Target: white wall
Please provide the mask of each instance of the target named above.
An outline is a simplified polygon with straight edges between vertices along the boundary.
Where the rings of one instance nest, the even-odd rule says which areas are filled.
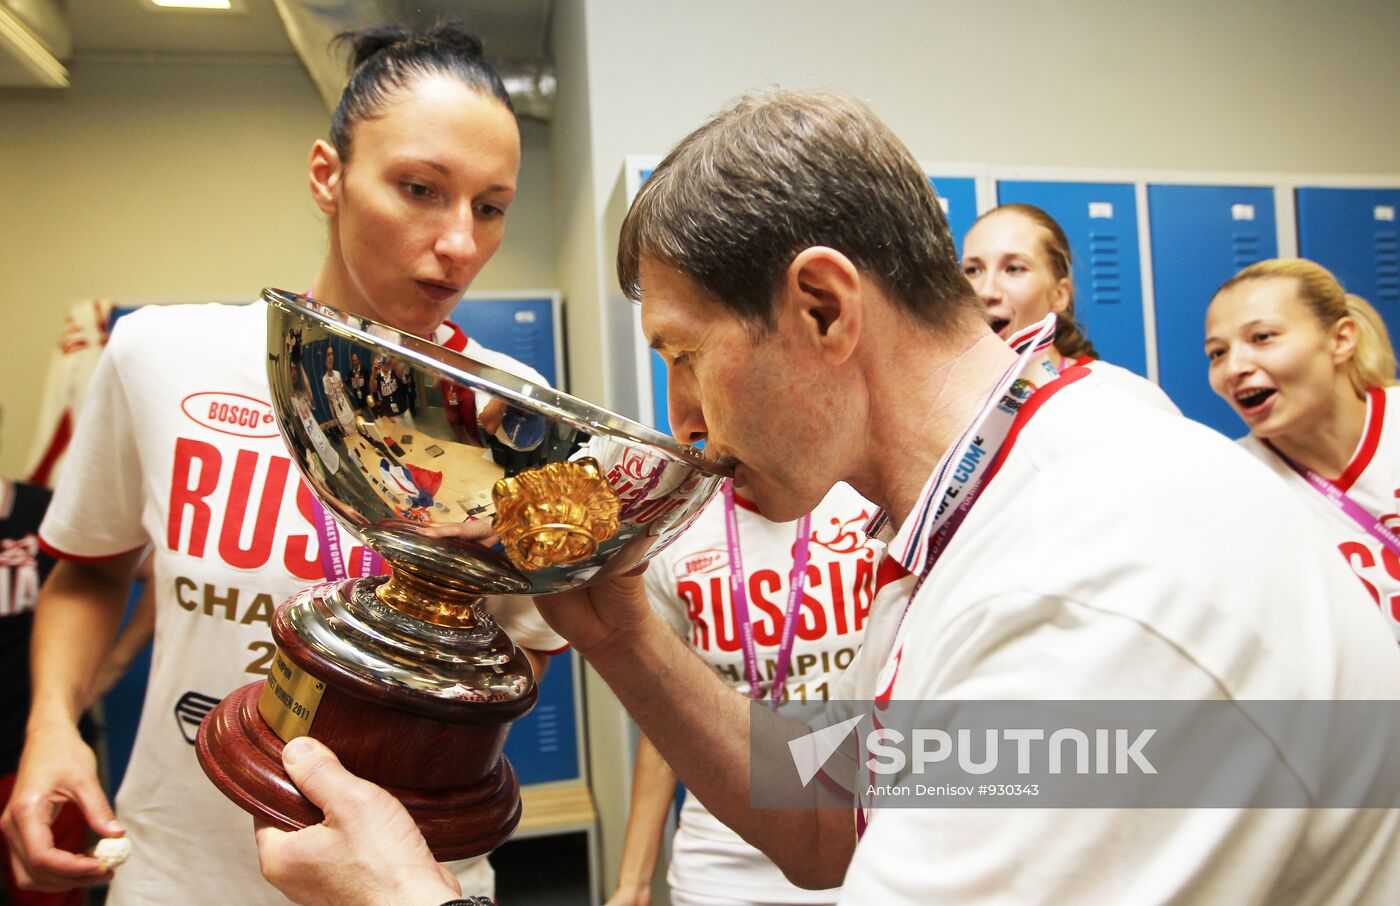
[[[305,290],[324,253],[325,227],[307,192],[305,169],[310,144],[325,133],[329,118],[300,63],[291,56],[203,61],[196,58],[115,58],[74,64],[70,91],[0,90],[0,309],[9,379],[1,383],[0,474],[21,475],[31,448],[41,384],[66,311],[73,302],[100,296],[130,303],[252,298],[265,285]],[[476,281],[474,290],[553,288],[556,279],[548,127],[525,122],[521,190],[508,216],[507,241]]]

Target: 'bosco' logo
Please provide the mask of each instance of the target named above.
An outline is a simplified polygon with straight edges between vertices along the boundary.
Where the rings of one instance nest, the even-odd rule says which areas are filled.
[[[223,433],[252,438],[268,438],[277,436],[278,431],[270,405],[266,402],[245,395],[229,392],[210,391],[191,394],[181,402],[182,411],[193,421],[202,426]]]

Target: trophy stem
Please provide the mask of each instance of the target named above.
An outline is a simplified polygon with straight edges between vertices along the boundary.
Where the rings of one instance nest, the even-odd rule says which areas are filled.
[[[472,628],[480,622],[473,606],[481,600],[481,595],[473,594],[436,576],[424,573],[410,564],[398,564],[393,567],[389,580],[375,589],[375,595],[384,604],[412,618],[440,626],[461,629]]]

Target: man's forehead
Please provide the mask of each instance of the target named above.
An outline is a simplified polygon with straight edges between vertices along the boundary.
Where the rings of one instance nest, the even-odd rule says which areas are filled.
[[[652,348],[661,348],[669,342],[683,325],[685,310],[700,302],[700,294],[691,281],[674,268],[648,257],[643,257],[638,268],[642,330]]]

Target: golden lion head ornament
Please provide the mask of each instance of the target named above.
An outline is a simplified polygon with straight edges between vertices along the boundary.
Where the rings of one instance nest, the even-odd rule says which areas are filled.
[[[492,491],[496,507],[495,529],[510,560],[519,570],[530,571],[581,561],[592,555],[599,543],[613,536],[619,528],[619,501],[593,458],[585,458],[573,461],[553,463],[496,481]]]

